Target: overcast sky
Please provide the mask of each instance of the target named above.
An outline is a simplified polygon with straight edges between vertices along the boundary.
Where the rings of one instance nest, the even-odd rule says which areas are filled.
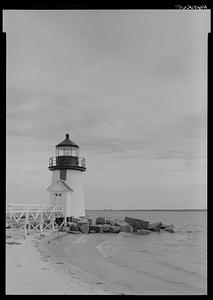
[[[48,169],[48,158],[55,153],[55,145],[63,140],[68,129],[71,139],[80,146],[80,155],[87,159],[87,171],[83,174],[86,208],[90,209],[185,208],[206,208],[206,140],[207,86],[207,34],[210,30],[210,10],[146,10],[42,11],[4,11],[4,29],[7,35],[7,202],[47,203],[48,199],[46,188],[51,184],[51,173]]]

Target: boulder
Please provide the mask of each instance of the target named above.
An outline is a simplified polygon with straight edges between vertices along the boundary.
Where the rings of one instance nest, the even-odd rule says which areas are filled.
[[[149,224],[149,222],[139,219],[128,217],[127,216],[124,218],[124,222],[125,221],[132,226],[134,231],[137,231],[137,229],[147,229],[147,228]]]
[[[78,221],[76,225],[77,229],[80,230],[80,227],[84,224],[89,224],[89,222],[88,221],[84,221],[80,220],[82,221]]]
[[[97,225],[101,224],[105,224],[106,223],[106,219],[102,217],[97,217],[96,219],[96,223]]]
[[[74,217],[70,217],[71,222],[78,223],[80,221],[82,220],[79,218]]]
[[[89,225],[89,232],[92,233],[102,233],[103,232],[102,227],[102,225]]]
[[[147,228],[148,230],[153,231],[160,232],[160,230],[162,227],[162,222],[158,222],[156,223],[150,223]]]
[[[137,229],[137,234],[146,235],[146,234],[150,234],[151,233],[150,230],[144,229]]]
[[[172,224],[168,225],[164,224],[163,223],[162,228],[164,231],[167,231],[171,233],[174,233],[175,232],[174,229],[174,225]]]
[[[107,224],[104,224],[100,225],[102,229],[102,232],[110,232],[110,229],[111,225]]]
[[[70,228],[71,227],[67,226],[62,228],[64,232],[69,232],[70,230]]]
[[[105,221],[105,223],[109,225],[113,225],[113,219],[110,218],[106,218]]]
[[[110,218],[106,218],[106,224],[108,224],[112,226],[116,226],[116,224],[119,220],[115,218],[115,219]]]
[[[120,231],[120,226],[114,226],[116,225],[112,226],[112,224],[109,228],[109,232],[112,233],[119,233]]]
[[[88,218],[84,217],[80,217],[80,221],[79,219],[78,223],[79,221],[82,222],[88,223]]]
[[[69,225],[70,231],[79,231],[79,226],[78,228],[77,223],[73,222],[69,222]]]
[[[92,217],[91,217],[87,218],[87,219],[90,225],[96,225],[96,218]]]
[[[80,225],[79,230],[84,234],[88,234],[89,232],[89,223],[84,223]]]
[[[120,220],[119,220],[115,223],[117,224],[115,225],[120,227],[120,232],[133,232],[133,227],[128,223],[124,221]]]

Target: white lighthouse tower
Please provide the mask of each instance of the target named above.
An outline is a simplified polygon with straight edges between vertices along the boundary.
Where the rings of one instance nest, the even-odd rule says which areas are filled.
[[[56,156],[49,158],[49,170],[52,171],[52,180],[51,184],[47,189],[49,192],[49,200],[51,205],[56,205],[63,206],[64,210],[65,217],[81,217],[85,216],[85,206],[83,186],[82,178],[82,174],[86,169],[85,159],[79,157],[79,146],[73,142],[69,139],[69,135],[67,132],[65,140],[60,143],[56,145]]]

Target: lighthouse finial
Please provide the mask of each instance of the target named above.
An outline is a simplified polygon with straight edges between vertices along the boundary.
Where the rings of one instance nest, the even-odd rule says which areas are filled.
[[[66,134],[66,139],[70,138],[69,137],[69,134],[67,132]]]

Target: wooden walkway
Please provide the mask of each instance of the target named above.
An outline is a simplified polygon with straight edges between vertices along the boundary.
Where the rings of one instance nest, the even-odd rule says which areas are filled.
[[[64,212],[62,207],[53,205],[26,204],[6,204],[6,227],[12,230],[19,229],[23,229],[25,237],[29,232],[31,230],[35,230],[40,231],[41,235],[44,230],[50,229],[54,231],[59,229],[64,226],[66,221],[64,217]],[[57,218],[61,218],[61,223],[57,222]]]

